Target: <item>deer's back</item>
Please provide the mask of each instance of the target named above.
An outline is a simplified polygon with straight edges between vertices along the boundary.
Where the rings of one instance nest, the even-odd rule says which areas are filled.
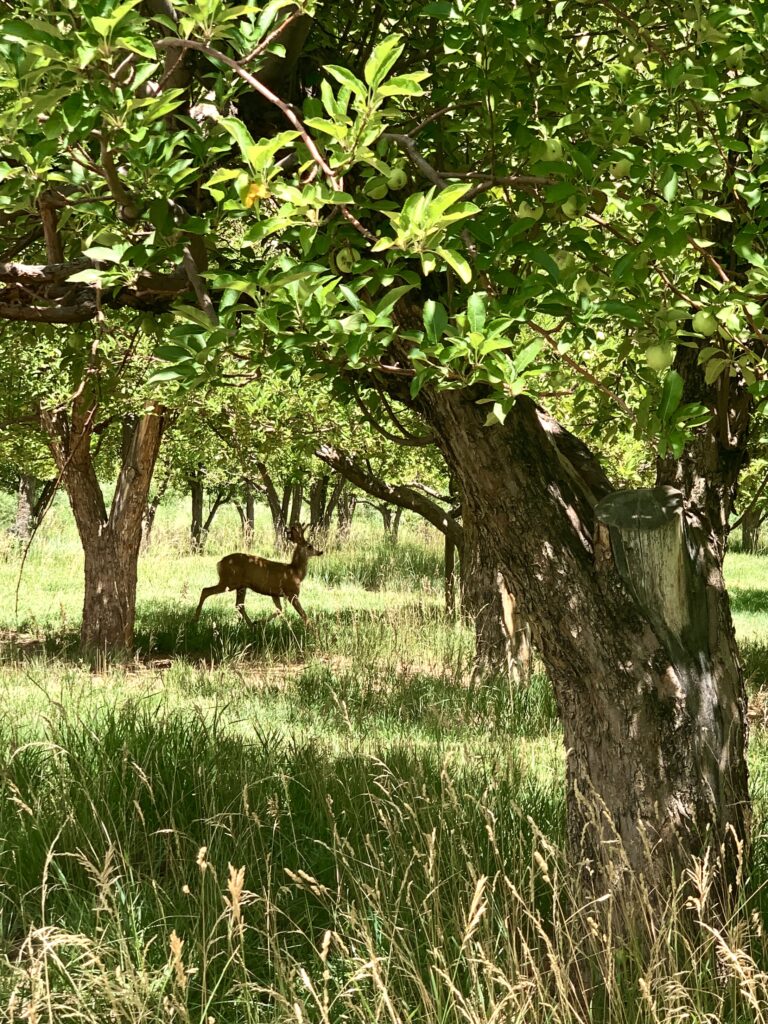
[[[299,595],[300,581],[292,565],[244,553],[233,553],[220,560],[217,565],[219,580],[230,589],[246,587],[258,593],[266,595]]]

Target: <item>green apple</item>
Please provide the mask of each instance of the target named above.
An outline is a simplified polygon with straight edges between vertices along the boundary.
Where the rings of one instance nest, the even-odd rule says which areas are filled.
[[[620,179],[628,177],[631,171],[632,163],[628,158],[622,158],[612,162],[609,168],[611,176],[616,179]]]
[[[407,175],[404,169],[400,167],[395,167],[390,172],[386,179],[386,183],[389,189],[395,191],[404,187],[407,182]]]
[[[659,371],[665,369],[671,365],[674,359],[674,354],[671,345],[651,345],[645,351],[645,356],[647,364],[651,369]]]
[[[633,111],[631,118],[631,124],[633,135],[640,136],[645,135],[651,127],[651,120],[647,113],[642,108],[638,108]]]
[[[567,219],[573,219],[581,214],[581,205],[577,196],[570,196],[561,206],[561,211]]]
[[[358,250],[351,246],[347,246],[335,252],[335,259],[337,270],[341,273],[348,274],[352,272],[356,266],[359,260],[359,254]]]
[[[533,206],[526,201],[522,201],[519,206],[517,212],[517,216],[521,218],[529,218],[538,221],[543,214],[543,208],[540,206]]]
[[[543,153],[542,160],[545,162],[553,162],[561,160],[563,155],[563,150],[562,143],[557,139],[547,139],[543,141]]]
[[[705,337],[710,337],[716,333],[718,327],[718,323],[714,314],[709,310],[700,310],[694,316],[692,320],[692,327],[695,332]]]
[[[553,260],[562,274],[567,274],[573,271],[576,265],[576,261],[573,254],[565,251],[560,251],[553,255]]]
[[[579,275],[574,283],[574,289],[577,295],[590,297],[593,293],[592,288],[586,275]]]

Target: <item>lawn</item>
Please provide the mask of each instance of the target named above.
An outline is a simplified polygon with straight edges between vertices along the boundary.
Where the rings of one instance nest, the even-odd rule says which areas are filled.
[[[440,544],[416,522],[406,523],[398,546],[383,543],[378,521],[360,520],[350,543],[313,562],[301,595],[309,627],[290,611],[275,620],[270,600],[248,595],[254,630],[238,620],[231,595],[210,599],[198,626],[190,620],[201,587],[214,581],[216,557],[241,546],[234,515],[221,514],[203,555],[188,554],[184,505],[161,508],[152,546],[141,559],[136,662],[93,676],[74,654],[82,592],[81,558],[66,505],[58,502],[29,552],[18,592],[19,552],[6,541],[0,552],[0,780],[0,1020],[51,1022],[385,1022],[760,1021],[768,1017],[768,947],[762,929],[768,862],[768,761],[762,689],[768,687],[768,599],[762,557],[729,555],[727,571],[753,702],[751,765],[755,818],[745,906],[728,923],[715,922],[709,911],[706,866],[693,869],[672,906],[649,916],[633,944],[618,940],[609,899],[596,906],[563,861],[564,755],[551,688],[541,673],[524,692],[497,681],[471,682],[471,633],[443,614]],[[271,550],[268,523],[262,516],[253,548]],[[697,897],[698,915],[683,905]]]

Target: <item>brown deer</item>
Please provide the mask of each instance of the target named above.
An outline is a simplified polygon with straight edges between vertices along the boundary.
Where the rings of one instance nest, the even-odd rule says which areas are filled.
[[[286,598],[306,623],[308,618],[299,601],[301,583],[306,576],[309,557],[323,555],[305,536],[306,526],[294,525],[288,533],[288,539],[296,545],[291,562],[283,563],[243,553],[234,553],[226,556],[217,563],[218,585],[203,588],[194,618],[198,621],[203,604],[208,597],[225,592],[236,591],[236,608],[248,624],[253,625],[244,608],[246,592],[249,588],[259,594],[271,596],[277,608],[276,614],[282,614],[281,598]]]

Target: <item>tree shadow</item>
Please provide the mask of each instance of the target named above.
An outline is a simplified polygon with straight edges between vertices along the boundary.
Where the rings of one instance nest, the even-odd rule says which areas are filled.
[[[731,608],[734,613],[759,614],[768,614],[768,589],[760,589],[748,587],[734,587],[729,590]]]

